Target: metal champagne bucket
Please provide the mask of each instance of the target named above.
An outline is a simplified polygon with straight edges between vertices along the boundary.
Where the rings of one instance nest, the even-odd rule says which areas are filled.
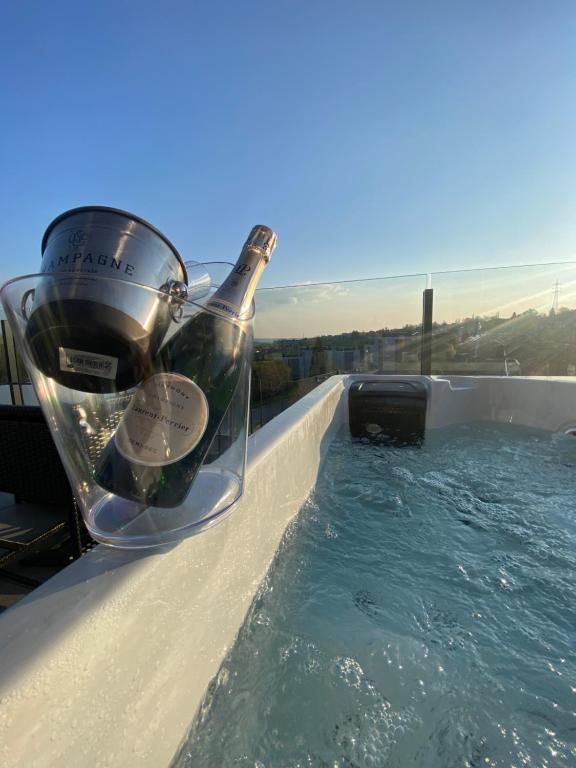
[[[65,212],[50,224],[43,237],[41,272],[45,275],[36,288],[23,295],[21,311],[27,320],[26,339],[35,363],[43,373],[70,388],[90,392],[108,392],[126,389],[137,384],[160,345],[170,324],[182,311],[182,301],[187,295],[187,271],[180,254],[165,236],[149,223],[125,211],[103,207],[82,207]],[[136,284],[156,289],[151,291],[136,290]],[[127,290],[127,283],[134,283],[135,290]]]

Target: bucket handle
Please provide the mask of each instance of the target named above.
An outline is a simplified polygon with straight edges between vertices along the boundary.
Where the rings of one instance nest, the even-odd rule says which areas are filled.
[[[181,322],[183,315],[183,303],[188,299],[188,288],[185,282],[174,280],[168,280],[162,288],[160,289],[170,297],[169,308],[170,314],[174,322],[178,323]]]
[[[22,316],[27,323],[29,319],[27,312],[26,306],[28,302],[29,297],[35,293],[35,288],[27,289],[22,296],[20,308]]]

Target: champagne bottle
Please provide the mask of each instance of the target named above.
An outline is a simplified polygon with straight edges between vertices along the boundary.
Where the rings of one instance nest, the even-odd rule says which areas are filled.
[[[136,391],[115,432],[98,459],[95,470],[95,479],[100,486],[122,497],[150,506],[175,507],[184,501],[229,407],[244,368],[248,351],[247,319],[250,315],[256,286],[276,244],[276,234],[266,226],[257,226],[252,229],[234,269],[205,306],[168,340],[155,359],[150,373]]]

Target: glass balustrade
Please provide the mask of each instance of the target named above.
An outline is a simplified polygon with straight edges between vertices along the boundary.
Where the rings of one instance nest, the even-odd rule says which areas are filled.
[[[531,376],[576,376],[576,262],[431,273],[387,278],[265,288],[257,291],[252,396],[252,430],[257,429],[331,375],[341,373],[466,375]],[[5,332],[0,340],[0,390],[8,389],[15,376],[22,383],[28,378],[21,364],[7,365]],[[431,311],[426,320],[423,309],[425,294]]]
[[[432,374],[554,376],[576,376],[576,263],[563,263],[439,273],[432,275],[433,299]]]
[[[329,376],[338,373],[420,373],[419,357],[421,336],[422,292],[426,284],[426,274],[402,277],[293,286],[258,290],[256,298],[255,341],[252,388],[253,397],[252,429],[258,428],[312,389]]]

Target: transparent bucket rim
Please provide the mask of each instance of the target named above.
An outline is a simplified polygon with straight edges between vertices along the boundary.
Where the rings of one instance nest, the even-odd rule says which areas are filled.
[[[134,288],[153,293],[164,299],[170,295],[163,291],[135,281],[122,280],[112,277],[105,277],[88,273],[43,272],[39,273],[30,273],[9,279],[0,286],[0,298],[5,302],[7,292],[11,286],[27,280],[40,280],[48,278],[69,279],[82,279],[117,286],[126,286],[127,290]],[[234,324],[251,321],[255,314],[255,303],[253,299],[249,313],[243,315],[239,320],[225,315],[212,309],[201,302],[185,298],[177,298],[183,306],[194,307],[199,310]],[[211,264],[223,264],[232,267],[232,263],[221,261],[212,262],[197,262],[197,264],[207,267]],[[211,287],[219,287],[211,281]]]

